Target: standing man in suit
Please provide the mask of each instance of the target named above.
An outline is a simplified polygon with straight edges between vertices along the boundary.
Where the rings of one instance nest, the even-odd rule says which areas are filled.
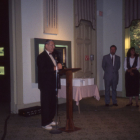
[[[38,74],[38,87],[40,90],[41,94],[40,98],[41,102],[41,121],[42,127],[48,130],[50,130],[52,129],[52,125],[56,125],[57,122],[54,122],[53,119],[55,115],[56,109],[56,73],[56,69],[62,69],[62,65],[60,63],[56,64],[56,62],[52,55],[52,51],[53,52],[55,47],[54,42],[53,40],[46,40],[45,45],[45,49],[40,55],[39,54],[37,58]]]
[[[118,72],[120,68],[120,57],[116,55],[115,55],[117,48],[115,45],[112,45],[110,48],[110,54],[104,56],[102,62],[102,67],[104,71],[104,75],[105,89],[105,106],[109,106],[110,100],[110,86],[112,89],[112,101],[114,106],[118,106],[116,98],[117,95],[116,90],[118,82],[119,75]]]

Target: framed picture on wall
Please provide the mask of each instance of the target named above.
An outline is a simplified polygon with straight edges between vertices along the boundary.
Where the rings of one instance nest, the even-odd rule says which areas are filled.
[[[66,67],[66,47],[57,47],[56,45],[54,52],[55,53],[56,53],[60,60],[59,61],[62,65],[62,66]],[[57,59],[56,57],[55,59]]]
[[[0,56],[4,56],[4,47],[0,47]]]

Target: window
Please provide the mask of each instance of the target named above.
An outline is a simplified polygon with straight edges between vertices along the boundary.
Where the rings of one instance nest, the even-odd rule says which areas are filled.
[[[136,20],[132,21],[130,28],[126,28],[125,31],[125,57],[127,53],[127,52],[130,47],[134,47],[136,52],[136,53],[140,55],[140,20]]]
[[[44,0],[44,4],[43,2],[44,6],[44,33],[54,34],[58,34],[58,23],[57,8],[57,0]]]

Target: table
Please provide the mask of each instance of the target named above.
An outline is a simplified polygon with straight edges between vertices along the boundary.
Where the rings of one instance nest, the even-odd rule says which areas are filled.
[[[100,99],[100,97],[97,85],[88,85],[86,86],[73,86],[73,100],[77,101],[76,102],[76,105],[79,105],[79,101],[83,99],[81,98],[92,97],[92,95],[95,99],[99,101]],[[61,86],[61,89],[58,89],[58,98],[66,98],[66,86]]]

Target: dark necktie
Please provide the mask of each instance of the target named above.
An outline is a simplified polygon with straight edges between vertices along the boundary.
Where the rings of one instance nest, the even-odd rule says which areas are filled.
[[[112,65],[113,63],[113,54],[112,56]]]

